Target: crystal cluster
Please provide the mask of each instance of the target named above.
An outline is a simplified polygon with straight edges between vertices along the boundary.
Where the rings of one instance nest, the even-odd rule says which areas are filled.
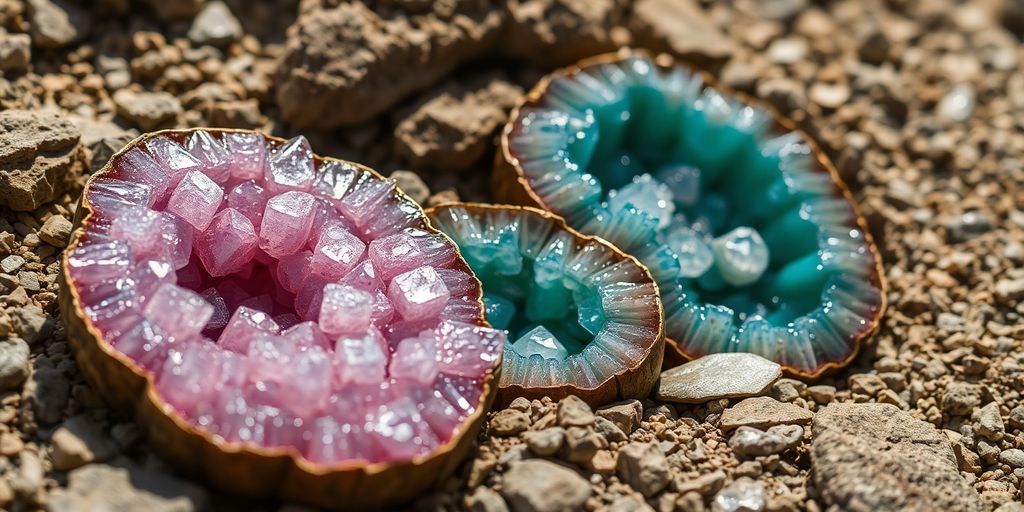
[[[109,171],[93,177],[84,200],[92,212],[65,263],[85,314],[106,342],[151,376],[160,397],[191,423],[227,441],[267,447],[292,447],[310,461],[327,464],[348,460],[397,461],[428,454],[457,435],[464,422],[481,404],[484,379],[496,366],[506,339],[501,331],[482,327],[481,291],[449,239],[429,228],[421,210],[395,191],[393,184],[358,166],[315,158],[303,136],[280,143],[255,133],[196,131],[153,136],[116,156]]]
[[[770,114],[703,84],[701,76],[679,67],[661,68],[645,55],[632,55],[612,61],[596,62],[572,73],[554,73],[540,96],[522,106],[506,137],[513,165],[542,203],[584,233],[603,237],[641,260],[657,279],[664,302],[668,334],[690,356],[727,351],[752,351],[781,363],[798,373],[811,374],[850,358],[860,338],[874,326],[883,302],[876,255],[862,230],[851,205],[800,132],[777,133]]]
[[[649,357],[661,334],[657,287],[636,261],[617,254],[607,244],[580,238],[557,221],[535,210],[479,206],[468,209],[457,204],[434,209],[429,212],[433,224],[453,238],[483,285],[488,320],[494,327],[507,330],[509,343],[505,350],[501,384],[537,388],[568,386],[590,390],[615,381],[614,377],[639,366]]]

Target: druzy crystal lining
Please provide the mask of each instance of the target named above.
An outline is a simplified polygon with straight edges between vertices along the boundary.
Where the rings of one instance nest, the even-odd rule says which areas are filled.
[[[432,223],[453,238],[483,285],[488,320],[491,325],[508,333],[500,385],[504,396],[507,388],[528,396],[574,392],[594,401],[645,396],[656,379],[661,362],[663,333],[657,287],[642,265],[599,240],[584,238],[547,213],[536,209],[455,203],[428,210]]]
[[[504,342],[503,332],[484,327],[480,288],[448,238],[430,229],[421,210],[394,189],[394,183],[352,164],[315,158],[303,136],[281,142],[248,132],[191,131],[154,135],[118,154],[107,171],[92,178],[82,204],[91,211],[64,262],[82,312],[105,341],[151,377],[157,395],[187,421],[221,440],[269,448],[291,448],[313,463],[334,464],[345,461],[390,462],[428,455],[462,433],[463,424],[482,404],[483,381],[496,367]]]
[[[813,375],[852,358],[860,339],[873,330],[884,304],[877,254],[825,157],[801,134],[764,111],[703,83],[703,77],[678,66],[660,65],[643,53],[598,57],[545,79],[515,113],[503,135],[504,164],[497,177],[507,195],[538,204],[562,216],[582,232],[603,237],[639,259],[650,269],[661,289],[669,337],[689,356],[731,351],[754,352],[777,361],[798,374]]]

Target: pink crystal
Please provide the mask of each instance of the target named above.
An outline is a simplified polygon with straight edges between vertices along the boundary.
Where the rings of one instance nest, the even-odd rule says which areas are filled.
[[[157,379],[157,386],[165,401],[180,411],[192,411],[197,405],[210,399],[218,391],[208,384],[218,380],[221,367],[216,348],[210,341],[200,340],[201,341],[177,343],[170,351]]]
[[[279,328],[267,313],[242,306],[235,311],[218,340],[218,344],[223,348],[242,354],[247,353],[252,340],[262,335],[275,334],[279,333]]]
[[[228,133],[223,136],[227,146],[233,157],[231,168],[231,176],[236,179],[244,180],[251,179],[262,179],[264,174],[266,149],[264,140],[259,134],[245,133]]]
[[[170,178],[169,187],[173,187],[190,171],[202,172],[202,163],[194,157],[181,145],[165,136],[157,136],[146,141],[146,146],[158,164]]]
[[[271,256],[279,258],[296,252],[304,247],[312,224],[315,200],[313,196],[305,192],[289,191],[270,198],[267,203],[261,225],[259,246]]]
[[[289,291],[295,293],[301,289],[305,279],[312,270],[313,253],[309,251],[302,251],[294,254],[282,257],[276,271],[277,280],[280,286]]]
[[[186,174],[172,193],[167,206],[167,210],[190,223],[196,229],[202,231],[206,229],[219,209],[224,195],[223,191],[219,185],[203,173],[199,171],[191,171]]]
[[[220,184],[226,183],[231,178],[231,168],[233,161],[232,155],[225,146],[208,132],[203,130],[198,130],[189,138],[186,146],[189,153],[202,163],[204,173],[214,181]]]
[[[252,225],[246,217],[233,208],[226,208],[216,215],[207,230],[201,233],[195,243],[195,250],[206,271],[212,276],[224,276],[240,270],[252,260],[257,249],[257,237]]]
[[[127,204],[149,207],[153,205],[154,199],[153,186],[143,183],[138,183],[109,178],[96,178],[89,184],[90,202],[94,207],[102,207],[103,203],[97,199],[111,200]]]
[[[374,216],[379,215],[379,210],[382,205],[391,195],[394,190],[394,183],[387,180],[383,181],[364,175],[342,199],[339,207],[342,213],[360,228],[367,224]]]
[[[337,372],[337,383],[342,386],[350,384],[373,384],[382,382],[386,374],[388,359],[385,339],[376,328],[371,327],[361,334],[350,334],[340,336],[336,341],[334,349],[334,361]]]
[[[131,328],[111,341],[113,346],[119,351],[130,358],[142,368],[155,373],[160,369],[166,357],[166,352],[174,340],[155,323],[147,319],[142,319]]]
[[[443,310],[449,298],[449,293],[437,272],[431,267],[423,266],[396,276],[388,287],[388,297],[397,312],[403,319],[411,321],[421,320],[435,316]]]
[[[438,446],[439,441],[422,418],[415,403],[407,396],[399,396],[391,400],[381,404],[371,412],[370,418],[367,424],[374,441],[383,452],[387,460],[404,460],[430,452]]]
[[[312,254],[310,269],[329,280],[335,281],[342,278],[358,264],[366,250],[366,245],[357,237],[340,225],[336,225],[324,229]]]
[[[211,287],[200,293],[204,300],[213,306],[214,310],[212,315],[203,330],[215,330],[224,328],[226,326],[230,316],[230,312],[228,308],[225,300],[216,289]]]
[[[265,182],[269,191],[273,194],[277,194],[291,190],[306,192],[310,191],[315,177],[313,154],[307,139],[300,135],[288,141],[270,156],[266,170]]]
[[[347,284],[356,288],[364,290],[381,290],[383,287],[383,283],[373,264],[370,260],[364,260],[355,267],[339,281],[343,284]]]
[[[458,322],[444,321],[437,328],[440,367],[440,371],[452,375],[475,378],[482,378],[489,369],[493,367],[500,358],[506,339],[505,331]]]
[[[387,283],[395,276],[423,266],[424,256],[419,246],[412,237],[404,233],[396,234],[377,239],[370,243],[367,257],[374,263],[374,267],[378,270],[383,280]]]
[[[135,147],[124,153],[116,163],[117,173],[116,178],[133,183],[150,186],[152,190],[151,204],[159,202],[174,184],[172,178],[152,157],[139,147]]]
[[[79,286],[88,285],[123,276],[129,272],[133,263],[133,258],[129,247],[124,241],[116,240],[111,242],[88,245],[80,245],[73,250],[68,258],[69,269]]]
[[[319,325],[323,332],[330,336],[346,333],[364,332],[370,325],[373,312],[374,298],[370,293],[345,285],[330,283],[323,288],[323,296],[320,308]]]
[[[428,331],[416,337],[405,339],[398,344],[389,366],[389,375],[395,380],[412,382],[422,385],[430,385],[436,377],[439,369],[438,352],[433,333]]]
[[[228,193],[226,198],[228,207],[236,209],[248,218],[254,227],[260,226],[262,221],[264,211],[269,194],[253,180],[247,180],[237,185]]]
[[[285,409],[300,417],[310,417],[322,410],[326,405],[330,393],[333,368],[328,354],[318,347],[310,347],[303,350],[279,336],[262,336],[253,340],[249,348],[248,380],[255,385],[250,390],[250,396],[256,398],[258,402]]]
[[[171,337],[177,340],[187,340],[199,334],[214,312],[214,307],[207,303],[199,294],[170,283],[164,283],[156,291],[146,304],[143,312],[146,317],[157,325]]]
[[[303,322],[298,322],[289,327],[281,333],[282,338],[300,347],[318,347],[324,350],[332,350],[333,343],[327,337],[315,322],[307,321]],[[277,323],[282,324],[279,320]]]

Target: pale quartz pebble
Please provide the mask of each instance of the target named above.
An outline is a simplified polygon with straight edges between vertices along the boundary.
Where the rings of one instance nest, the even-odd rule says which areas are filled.
[[[270,256],[279,258],[299,251],[304,247],[312,224],[313,216],[314,197],[307,193],[295,191],[289,191],[270,198],[267,203],[259,232],[259,246]]]
[[[219,209],[224,197],[224,191],[218,184],[201,171],[190,171],[182,179],[171,195],[167,206],[167,210],[190,223],[194,228],[201,231],[206,229]]]
[[[243,306],[237,308],[219,338],[218,343],[222,348],[242,354],[247,353],[252,340],[260,336],[279,333],[279,327],[267,313]]]
[[[260,226],[262,221],[263,215],[269,195],[263,187],[259,186],[254,180],[247,180],[238,184],[227,193],[226,198],[227,206],[235,209],[247,217],[255,228]]]
[[[743,353],[718,353],[707,355],[663,372],[654,396],[660,400],[687,403],[702,403],[717,399],[754,396],[764,393],[782,374],[780,365],[755,354]]]
[[[392,280],[388,288],[388,298],[398,314],[405,320],[413,321],[420,320],[437,315],[445,307],[450,295],[438,273],[431,267],[423,266],[399,275]]]
[[[364,332],[370,325],[373,312],[374,298],[370,293],[347,285],[329,283],[323,289],[323,297],[320,308],[319,325],[323,332],[330,336],[346,333]]]
[[[203,166],[203,172],[214,181],[222,185],[230,179],[233,160],[231,152],[226,148],[222,142],[212,136],[209,132],[202,130],[196,130],[189,138],[186,144],[187,149],[191,155],[201,162]]]
[[[272,194],[277,194],[291,190],[306,192],[310,191],[315,177],[315,168],[312,151],[307,139],[301,135],[291,139],[273,152],[269,158],[265,171],[265,182],[268,189]]]
[[[747,227],[738,227],[712,240],[711,247],[715,257],[715,264],[723,279],[728,283],[734,286],[745,286],[756,282],[762,275],[767,268],[769,261],[769,255],[767,245],[755,229]]]
[[[175,186],[190,171],[202,172],[202,163],[188,152],[184,147],[166,136],[157,136],[146,141],[146,147],[153,156],[155,161],[159,164],[170,178],[169,188]]]
[[[231,168],[231,178],[244,180],[251,179],[261,179],[264,175],[266,152],[265,141],[261,135],[253,133],[226,133],[223,138],[233,157]]]
[[[937,110],[941,116],[952,121],[960,123],[966,122],[970,118],[974,111],[976,103],[976,94],[974,88],[969,84],[958,84],[951,88],[940,101],[937,107]]]
[[[155,204],[165,197],[173,185],[172,178],[152,157],[139,147],[134,147],[123,154],[116,163],[118,172],[114,177],[126,181],[151,187],[152,191],[150,204]]]
[[[335,225],[323,230],[312,254],[310,269],[329,280],[335,281],[340,279],[355,268],[366,251],[366,245],[363,241],[340,225]]]
[[[437,375],[439,367],[437,343],[432,332],[426,331],[419,336],[403,340],[399,342],[391,359],[389,367],[389,374],[394,380],[412,382],[422,385],[428,385],[432,383]]]
[[[385,282],[389,282],[396,275],[407,272],[423,265],[424,255],[419,245],[409,234],[399,233],[374,240],[369,244],[368,255],[369,260],[373,262],[374,266],[379,272],[381,277]]]
[[[177,340],[187,340],[199,334],[213,314],[214,310],[213,306],[206,302],[199,294],[170,283],[164,283],[156,291],[147,303],[143,312],[144,316],[157,325],[171,337]]]
[[[364,333],[343,335],[337,338],[334,347],[334,358],[337,374],[336,379],[340,385],[353,384],[373,384],[382,382],[386,374],[388,360],[386,343],[380,332],[374,327],[369,327]]]
[[[207,272],[212,276],[224,276],[240,270],[250,262],[256,254],[258,241],[256,233],[249,219],[233,208],[226,208],[216,215],[208,228],[200,234],[195,242],[195,251]]]
[[[110,242],[77,246],[68,257],[69,270],[79,285],[88,285],[120,277],[127,274],[132,269],[133,261],[130,247],[124,241],[117,240]]]

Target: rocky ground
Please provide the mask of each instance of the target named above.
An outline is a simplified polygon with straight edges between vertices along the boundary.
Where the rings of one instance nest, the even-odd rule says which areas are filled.
[[[419,508],[493,511],[602,510],[1023,510],[1024,460],[1024,208],[1024,7],[1013,0],[836,0],[736,0],[725,2],[686,0],[486,0],[345,2],[338,0],[287,2],[119,0],[0,0],[0,358],[0,508],[12,510],[154,510],[233,509],[298,510],[291,504],[245,502],[173,475],[147,448],[134,423],[108,410],[84,382],[71,356],[56,307],[58,262],[82,180],[136,133],[161,128],[211,125],[265,129],[279,135],[306,134],[318,153],[361,161],[389,174],[415,199],[428,203],[458,198],[486,200],[494,134],[517,97],[551,67],[626,44],[667,51],[712,70],[729,86],[765,98],[812,133],[834,159],[851,188],[883,252],[891,305],[873,342],[849,368],[813,383],[779,379],[757,397],[678,406],[644,399],[592,410],[579,400],[516,402],[492,415],[477,452],[441,490],[417,502]]]

